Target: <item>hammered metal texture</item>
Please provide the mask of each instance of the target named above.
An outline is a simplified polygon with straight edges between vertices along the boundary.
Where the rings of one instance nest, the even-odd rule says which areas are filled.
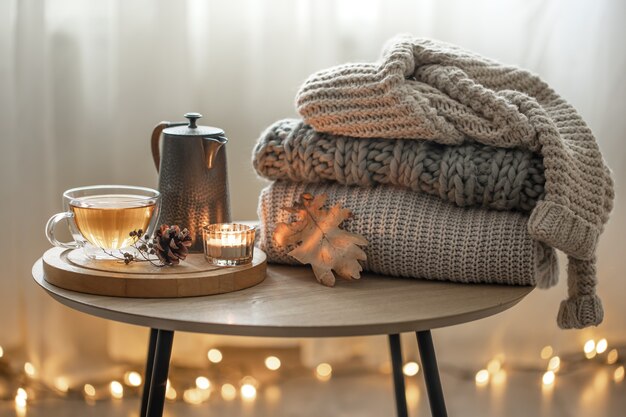
[[[226,145],[221,146],[214,157],[212,169],[208,168],[206,163],[202,137],[191,137],[171,136],[164,133],[161,156],[158,188],[161,194],[161,211],[158,224],[175,224],[189,229],[193,242],[189,252],[203,252],[202,227],[209,224],[227,222],[231,221],[228,187],[226,155]]]

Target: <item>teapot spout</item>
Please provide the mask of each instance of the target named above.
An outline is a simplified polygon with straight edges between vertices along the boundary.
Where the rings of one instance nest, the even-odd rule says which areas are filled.
[[[203,137],[203,146],[205,158],[206,165],[209,170],[213,168],[213,163],[217,154],[224,144],[225,145],[229,140],[224,136],[213,136],[211,137]]]

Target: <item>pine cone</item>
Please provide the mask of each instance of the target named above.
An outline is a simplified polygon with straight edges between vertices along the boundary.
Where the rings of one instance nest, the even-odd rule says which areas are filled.
[[[156,254],[163,264],[168,265],[175,265],[179,264],[180,260],[184,260],[189,253],[188,249],[192,244],[192,240],[187,229],[186,228],[182,230],[176,225],[169,226],[164,223],[156,233],[152,243],[155,250]]]

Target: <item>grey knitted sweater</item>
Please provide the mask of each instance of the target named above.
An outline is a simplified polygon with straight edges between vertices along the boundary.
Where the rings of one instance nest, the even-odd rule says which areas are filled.
[[[443,145],[430,141],[401,140],[368,138],[354,138],[317,132],[300,120],[286,119],[273,124],[261,134],[253,153],[253,164],[258,174],[272,180],[287,180],[310,183],[328,181],[335,181],[341,184],[369,187],[381,184],[390,184],[433,195],[461,206],[476,206],[499,210],[516,210],[530,212],[544,195],[543,161],[539,156],[528,150],[499,148],[468,141],[459,145]]]
[[[561,304],[557,322],[564,328],[580,328],[601,323],[603,315],[602,305],[596,294],[595,252],[599,236],[612,208],[614,193],[610,174],[591,131],[574,108],[537,76],[519,68],[506,66],[449,44],[404,36],[392,40],[384,49],[381,59],[376,63],[348,64],[321,71],[311,76],[299,90],[296,101],[297,107],[305,122],[318,131],[363,138],[381,137],[388,138],[425,139],[447,144],[461,144],[467,136],[483,144],[504,148],[518,147],[542,154],[545,173],[545,198],[532,210],[528,225],[530,236],[566,253],[570,257],[568,284],[570,297]]]
[[[342,225],[344,229],[364,236],[369,241],[365,249],[367,260],[362,264],[365,270],[386,275],[412,277],[468,283],[492,283],[516,285],[530,285],[557,281],[558,268],[554,249],[531,238],[527,230],[527,216],[519,213],[458,207],[435,197],[392,186],[352,187],[330,183],[310,184],[276,181],[261,192],[258,215],[262,225],[258,243],[272,262],[294,264],[299,263],[287,254],[289,249],[276,244],[273,235],[277,223],[290,221],[290,213],[280,208],[292,205],[305,191],[315,195],[326,194],[330,205],[340,203],[352,211],[354,216]]]

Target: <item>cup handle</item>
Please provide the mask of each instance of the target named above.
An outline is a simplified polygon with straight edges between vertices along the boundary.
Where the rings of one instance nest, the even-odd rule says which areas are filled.
[[[52,245],[64,248],[69,248],[71,249],[80,248],[82,245],[75,241],[69,242],[61,242],[56,239],[54,235],[54,231],[57,223],[64,219],[70,219],[74,217],[74,214],[71,212],[64,212],[62,213],[58,213],[52,216],[47,223],[46,228],[46,236],[49,241]]]

